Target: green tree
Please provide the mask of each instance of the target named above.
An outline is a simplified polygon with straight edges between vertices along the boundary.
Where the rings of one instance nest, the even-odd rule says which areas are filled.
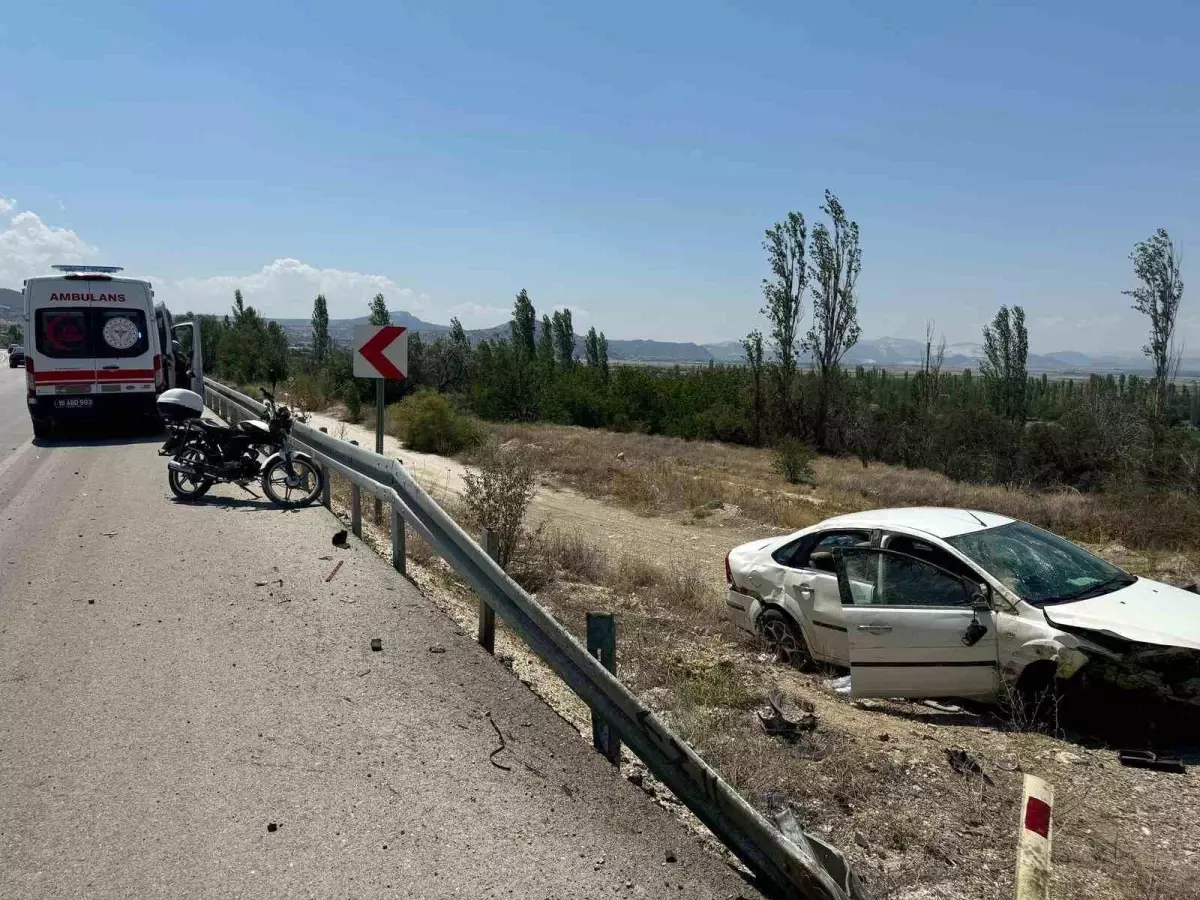
[[[273,387],[287,379],[289,371],[288,358],[288,343],[286,334],[278,322],[271,320],[265,324],[261,348],[261,374]]]
[[[391,324],[391,318],[383,294],[382,293],[375,295],[370,305],[369,324],[375,326],[383,326]]]
[[[514,348],[528,360],[534,360],[536,349],[535,345],[536,315],[534,307],[524,288],[516,295],[510,327],[511,337]]]
[[[545,369],[552,369],[555,361],[555,355],[553,325],[550,317],[544,314],[541,320],[537,342],[536,352],[539,361]]]
[[[607,381],[609,374],[608,343],[605,335],[602,331],[598,336],[597,345],[597,349],[601,375],[603,380]]]
[[[828,448],[827,424],[833,384],[842,358],[862,335],[857,319],[856,283],[861,267],[861,255],[858,224],[849,220],[836,196],[826,189],[823,211],[832,221],[832,233],[823,222],[813,228],[809,271],[813,296],[813,323],[803,345],[812,354],[818,377],[816,435],[819,448]]]
[[[794,394],[796,381],[798,348],[797,342],[803,295],[807,285],[808,273],[805,265],[806,227],[803,214],[790,211],[785,220],[766,231],[763,246],[767,253],[772,277],[763,281],[764,306],[761,311],[770,324],[769,341],[774,358],[770,367],[782,430],[786,433],[797,433],[799,425]]]
[[[1176,320],[1183,293],[1183,283],[1180,276],[1180,253],[1166,230],[1159,228],[1150,238],[1137,244],[1130,256],[1136,277],[1142,282],[1141,286],[1122,293],[1133,298],[1133,308],[1150,319],[1150,340],[1143,348],[1143,352],[1152,359],[1155,373],[1154,413],[1157,420],[1162,421],[1166,411],[1168,387],[1179,365],[1180,351],[1175,342]]]
[[[327,357],[330,345],[329,326],[329,317],[326,300],[323,294],[319,294],[314,301],[311,323],[312,327],[312,356],[315,366],[320,367]]]
[[[981,363],[980,370],[993,409],[1001,416],[1019,424],[1024,422],[1026,417],[1028,340],[1025,322],[1025,313],[1022,307],[1014,306],[1011,313],[1007,306],[1002,306],[991,323],[983,329],[985,359]]]
[[[593,325],[585,337],[585,354],[587,366],[592,369],[599,370],[600,364],[599,343],[597,331]]]
[[[458,317],[452,317],[448,342],[448,380],[450,389],[456,392],[466,392],[469,387],[471,352],[471,343]]]
[[[752,387],[753,435],[753,443],[757,445],[762,443],[762,426],[764,407],[763,378],[764,360],[763,337],[760,331],[754,330],[741,340],[746,362],[750,370]]]
[[[556,310],[553,315],[552,324],[555,354],[558,365],[565,370],[574,367],[574,335],[571,310],[565,308],[561,310]]]
[[[246,305],[241,289],[235,289],[234,302],[222,339],[219,351],[224,371],[239,385],[247,385],[262,378],[262,355],[265,326],[254,307]]]

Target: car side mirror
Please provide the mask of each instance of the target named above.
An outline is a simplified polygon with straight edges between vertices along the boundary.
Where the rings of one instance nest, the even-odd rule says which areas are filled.
[[[833,553],[829,551],[815,551],[809,555],[809,568],[832,573],[836,571],[835,563]]]
[[[989,592],[986,585],[970,585],[969,583],[968,587],[970,598],[970,605],[973,609],[981,611],[991,609],[989,598]]]

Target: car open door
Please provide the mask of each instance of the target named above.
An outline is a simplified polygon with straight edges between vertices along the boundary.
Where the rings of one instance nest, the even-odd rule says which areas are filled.
[[[199,324],[193,321],[176,324],[172,330],[174,336],[183,349],[189,381],[188,388],[204,398],[205,394],[204,389],[204,363]]]
[[[994,695],[998,684],[997,634],[986,588],[916,557],[880,548],[847,548],[836,551],[838,579],[843,608],[842,620],[848,631],[852,695],[859,697],[982,697]]]

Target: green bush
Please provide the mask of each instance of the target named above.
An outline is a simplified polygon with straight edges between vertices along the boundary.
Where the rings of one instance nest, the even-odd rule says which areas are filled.
[[[802,441],[797,439],[787,439],[778,444],[775,449],[775,468],[789,483],[815,485],[815,476],[812,466],[816,453]]]
[[[343,398],[346,405],[348,418],[353,423],[359,423],[362,419],[362,410],[363,404],[359,389],[357,385],[353,380],[345,384],[343,388]]]
[[[434,391],[423,390],[410,395],[390,411],[390,431],[408,447],[416,451],[452,455],[478,443],[480,438],[478,431],[470,419],[458,412],[444,396]]]

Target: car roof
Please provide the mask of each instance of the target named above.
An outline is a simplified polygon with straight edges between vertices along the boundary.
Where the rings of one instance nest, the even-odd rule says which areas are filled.
[[[1008,517],[984,511],[938,507],[907,507],[863,511],[836,517],[820,523],[819,528],[839,527],[873,529],[902,529],[920,531],[939,538],[947,538],[1003,525],[1015,521]]]

